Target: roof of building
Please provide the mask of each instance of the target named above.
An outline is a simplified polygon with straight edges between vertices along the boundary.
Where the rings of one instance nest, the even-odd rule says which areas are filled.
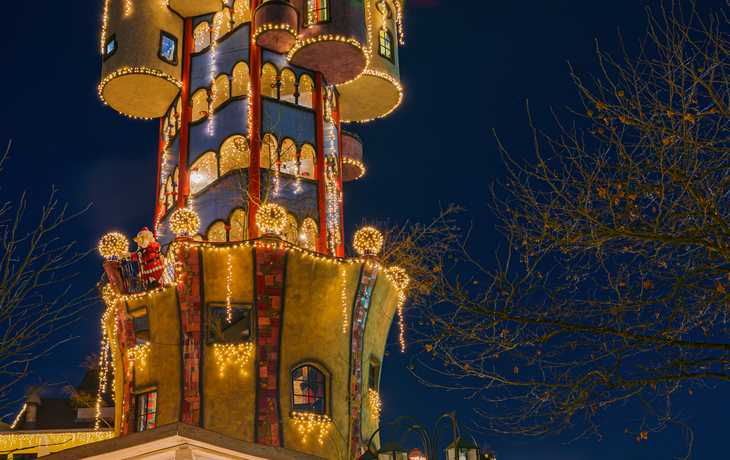
[[[186,458],[194,458],[258,460],[323,460],[319,457],[279,447],[262,445],[233,438],[201,428],[177,422],[141,432],[97,442],[66,450],[44,457],[44,460],[74,460],[81,459],[100,460],[130,458],[151,460],[176,458],[175,451],[186,450],[191,456],[179,456]]]

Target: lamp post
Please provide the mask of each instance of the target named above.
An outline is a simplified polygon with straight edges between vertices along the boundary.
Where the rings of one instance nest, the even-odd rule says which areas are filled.
[[[454,414],[441,415],[431,435],[418,421],[409,416],[398,417],[395,421],[381,426],[373,433],[368,443],[368,450],[361,456],[360,460],[402,460],[408,460],[407,450],[402,445],[395,442],[393,438],[396,427],[405,427],[406,431],[401,441],[404,445],[408,436],[412,431],[420,438],[425,450],[425,456],[427,460],[438,460],[438,446],[440,438],[448,428],[453,428],[454,442],[446,448],[446,460],[480,460],[480,453],[476,440],[470,430],[459,425]],[[390,427],[390,440],[374,453],[369,449],[375,436],[381,430]],[[442,426],[443,421],[447,422]]]

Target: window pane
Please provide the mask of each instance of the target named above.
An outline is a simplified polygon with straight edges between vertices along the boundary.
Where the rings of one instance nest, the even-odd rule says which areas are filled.
[[[209,335],[208,337],[209,343],[238,343],[250,341],[251,335],[251,323],[250,308],[238,306],[231,306],[231,320],[228,322],[228,310],[226,306],[211,306],[210,311]]]
[[[171,62],[175,60],[175,41],[170,37],[166,35],[162,35],[161,53],[162,57]]]
[[[116,43],[114,39],[111,39],[107,45],[106,50],[106,54],[110,54],[113,50],[114,52],[115,45]]]

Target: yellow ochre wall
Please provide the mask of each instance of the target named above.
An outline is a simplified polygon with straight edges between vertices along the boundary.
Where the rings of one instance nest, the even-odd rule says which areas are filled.
[[[364,260],[350,261],[325,257],[290,248],[287,252],[278,366],[278,381],[282,444],[285,448],[329,458],[335,450],[328,436],[320,446],[317,432],[310,434],[305,443],[291,415],[291,371],[303,363],[311,363],[327,373],[328,415],[337,426],[329,431],[340,439],[338,449],[345,452],[348,429],[348,400],[352,315]],[[177,289],[171,286],[139,297],[128,297],[117,305],[135,317],[148,313],[151,337],[150,353],[144,370],[135,373],[135,394],[156,388],[158,392],[157,426],[180,420],[181,409],[181,328]],[[207,344],[204,329],[202,336],[201,378],[202,410],[201,427],[249,442],[255,442],[257,378],[257,355],[255,347],[249,360],[242,369],[226,366],[222,375],[211,345]],[[201,304],[207,308],[211,303],[226,304],[228,293],[228,256],[232,261],[230,291],[231,304],[251,304],[253,343],[256,343],[257,317],[254,302],[254,249],[250,244],[200,247]],[[381,267],[373,289],[364,337],[362,361],[363,395],[367,394],[368,363],[372,354],[381,364],[388,332],[397,307],[398,292]],[[116,366],[117,428],[121,419],[122,369],[116,336],[111,335]],[[365,403],[362,412],[362,440],[367,441],[377,425]],[[113,324],[109,318],[106,326],[113,335]]]

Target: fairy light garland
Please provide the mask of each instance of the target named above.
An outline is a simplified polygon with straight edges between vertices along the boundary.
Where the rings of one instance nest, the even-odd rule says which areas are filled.
[[[98,86],[98,93],[100,98],[105,105],[109,105],[103,96],[103,91],[106,85],[114,79],[123,76],[133,74],[148,75],[156,77],[163,78],[177,86],[178,88],[182,88],[183,83],[170,75],[163,72],[145,67],[136,67],[132,68],[125,68],[117,70],[109,74]],[[136,117],[127,115],[130,117],[134,118],[151,119],[147,117]]]
[[[132,8],[132,0],[125,0],[125,17],[129,16],[131,14]]]
[[[370,57],[367,48],[363,46],[360,42],[352,38],[338,35],[318,35],[320,36],[311,37],[303,41],[297,41],[286,55],[287,62],[291,62],[294,56],[299,50],[308,45],[313,43],[331,41],[337,41],[349,44],[355,47],[361,51],[366,59],[366,64],[364,68],[368,68],[370,61]]]
[[[404,45],[403,21],[402,6],[399,0],[394,1],[396,11],[396,15],[397,31],[399,42],[400,45]]]
[[[213,123],[214,111],[216,100],[216,82],[215,78],[216,72],[216,56],[217,42],[221,25],[223,25],[219,23],[223,15],[218,16],[218,21],[214,19],[214,23],[209,30],[211,33],[211,68],[210,72],[211,80],[211,94],[208,110],[208,131],[209,135],[213,135]]]
[[[100,46],[102,55],[106,54],[105,53],[106,32],[108,21],[108,9],[110,0],[105,0],[103,16],[102,29],[101,35]]]
[[[293,36],[297,40],[299,39],[299,35],[297,33],[293,28],[286,24],[264,24],[255,31],[253,35],[253,43],[255,43],[259,35],[265,32],[273,30],[279,30],[287,32]]]
[[[52,445],[59,450],[69,447],[82,445],[109,439],[115,437],[113,431],[83,431],[79,432],[74,432],[60,433],[56,432],[38,433],[20,433],[4,434],[0,435],[0,447],[3,450],[18,449],[27,449],[36,448],[42,445],[48,446]]]
[[[381,250],[383,243],[383,237],[380,231],[379,231],[373,227],[364,227],[356,231],[354,238],[354,247],[358,254],[362,256],[369,254],[376,255]]]
[[[145,343],[143,344],[139,344],[132,347],[127,350],[128,355],[127,356],[130,372],[132,368],[136,366],[139,371],[144,370],[146,364],[150,349],[150,343]]]
[[[336,179],[335,173],[331,165],[327,164],[325,173],[326,209],[327,240],[329,249],[334,256],[337,247],[341,245],[340,217],[341,195]]]
[[[177,236],[191,236],[196,233],[200,225],[200,219],[195,211],[189,208],[180,208],[172,212],[174,213],[170,216],[169,223],[170,227]]]
[[[278,204],[268,203],[260,207],[255,217],[256,226],[264,233],[273,234],[281,234],[286,225],[286,213],[284,208]]]
[[[112,260],[120,258],[129,250],[129,243],[126,237],[116,231],[103,236],[98,247],[100,254],[108,260]]]
[[[221,376],[224,376],[224,371],[227,366],[237,367],[243,375],[248,375],[245,369],[246,364],[249,362],[253,351],[253,344],[249,343],[243,343],[233,344],[234,343],[223,344],[217,343],[213,345],[214,352]]]
[[[227,261],[228,268],[227,281],[226,311],[227,315],[227,322],[230,324],[232,320],[231,294],[231,287],[233,274],[232,273],[232,255],[229,250]]]
[[[99,362],[100,374],[99,389],[95,406],[95,423],[94,430],[99,430],[101,422],[101,411],[103,399],[103,396],[106,392],[107,387],[108,365],[109,358],[108,354],[109,346],[109,342],[106,328],[102,323],[102,334],[103,336],[101,344],[100,358]]]
[[[14,429],[20,420],[22,416],[25,412],[27,408],[27,404],[24,404],[24,405],[19,413],[13,423],[10,427],[10,429]]]
[[[360,172],[359,175],[353,180],[356,180],[362,177],[365,173],[366,172],[365,167],[363,163],[353,159],[344,157],[343,158],[342,160],[343,164],[348,164],[354,166],[358,168]]]
[[[343,310],[343,333],[347,333],[348,321],[348,306],[346,298],[346,273],[344,265],[341,270],[341,298]]]
[[[398,304],[397,309],[399,317],[399,340],[401,347],[401,352],[405,352],[404,328],[405,328],[403,311],[403,307],[406,298],[405,294],[405,290],[409,284],[410,280],[405,270],[397,266],[395,267],[391,267],[386,270],[386,276],[391,280],[398,291]]]
[[[371,388],[368,389],[369,397],[369,403],[371,411],[371,417],[377,422],[379,422],[382,404],[379,395],[379,393]]]
[[[292,415],[295,425],[302,436],[302,442],[306,443],[308,435],[316,431],[318,432],[318,441],[321,446],[323,443],[323,437],[328,433],[332,423],[330,418],[326,415],[321,415],[309,413],[293,412]]]

